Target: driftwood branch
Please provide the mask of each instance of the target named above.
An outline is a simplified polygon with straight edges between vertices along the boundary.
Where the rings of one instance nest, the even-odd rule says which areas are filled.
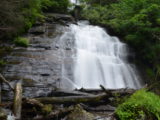
[[[6,83],[9,87],[9,89],[10,87],[13,92],[14,90],[14,89],[9,82],[5,79],[1,73],[0,74],[0,78],[2,81],[2,82]]]

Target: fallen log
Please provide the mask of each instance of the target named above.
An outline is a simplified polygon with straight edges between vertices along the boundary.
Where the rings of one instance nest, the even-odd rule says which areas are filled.
[[[23,102],[24,105],[28,105],[40,108],[43,108],[44,106],[40,101],[33,99],[24,99]]]
[[[80,91],[81,92],[93,94],[102,93],[104,91],[101,89],[86,89],[83,88],[79,89],[75,89],[75,91]]]
[[[17,119],[21,119],[21,115],[22,101],[22,84],[21,83],[17,83],[15,87],[14,101],[13,108],[13,112],[16,118]]]
[[[101,89],[85,89],[83,88],[75,91],[79,91],[87,93],[95,94],[99,93],[97,94],[104,92],[108,95],[106,96],[110,96],[111,97],[115,95],[115,94],[119,94],[120,96],[133,94],[136,90],[134,89],[125,88],[117,89],[108,89],[104,88],[101,84],[100,88],[101,86]]]
[[[84,89],[82,90],[81,88],[81,93],[79,94],[72,92],[66,93],[68,92],[61,91],[55,92],[54,96],[55,95],[60,96],[64,95],[64,97],[47,97],[33,98],[33,99],[42,102],[40,103],[49,104],[69,104],[86,103],[96,103],[100,101],[105,99],[105,100],[108,100],[109,97],[121,96],[130,95],[134,93],[136,91],[133,89],[106,89],[102,86],[100,87],[103,88],[98,90],[98,94],[97,95],[93,95],[96,94],[96,90],[91,91],[93,90]],[[58,93],[62,93],[62,95],[57,95]],[[88,92],[94,93],[95,94],[91,94],[89,93],[88,95]],[[70,95],[74,95],[75,96],[70,96]],[[108,98],[106,99],[104,98]],[[80,95],[81,94],[83,95]],[[81,96],[78,96],[79,95]]]
[[[93,94],[83,92],[77,91],[61,90],[55,90],[51,92],[48,96],[50,97],[55,96],[53,97],[57,96],[55,97],[68,96],[92,96]]]
[[[81,103],[87,103],[92,102],[90,103],[97,102],[98,102],[105,99],[107,97],[106,94],[107,93],[101,93],[103,94],[88,96],[75,96],[61,97],[48,97],[34,98],[36,100],[40,101],[41,103],[50,104],[71,104],[76,103],[74,104]]]

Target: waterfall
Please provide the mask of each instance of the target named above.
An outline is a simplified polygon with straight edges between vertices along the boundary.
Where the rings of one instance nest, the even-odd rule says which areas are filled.
[[[136,69],[135,65],[129,63],[128,61],[129,49],[127,45],[127,44],[120,42],[120,41],[117,37],[113,37],[106,33],[106,32],[103,28],[96,26],[89,25],[88,22],[79,22],[78,25],[72,24],[70,26],[70,34],[72,34],[74,40],[76,52],[75,58],[74,56],[73,79],[70,83],[72,82],[76,88],[99,88],[100,84],[108,88],[114,89],[119,88],[134,88],[136,89],[141,87],[140,77]]]
[[[136,69],[135,65],[128,63],[129,49],[127,45],[127,44],[120,42],[120,41],[117,37],[113,37],[106,33],[106,32],[103,28],[96,26],[89,25],[87,22],[79,22],[78,25],[70,25],[70,27],[71,31],[75,38],[75,44],[76,54],[74,66],[74,78],[73,82],[80,88],[97,88],[101,85],[105,86],[107,88],[140,88],[141,86],[141,80],[139,75]]]
[[[71,3],[76,5],[80,5],[80,4],[79,0],[70,0]]]

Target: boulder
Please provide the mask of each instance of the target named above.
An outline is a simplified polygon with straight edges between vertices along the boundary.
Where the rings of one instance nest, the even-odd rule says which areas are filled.
[[[73,110],[69,115],[68,114],[67,120],[94,120],[94,115],[86,111],[79,105],[75,106],[74,112]]]
[[[6,112],[2,109],[0,107],[0,120],[7,120],[7,116]]]

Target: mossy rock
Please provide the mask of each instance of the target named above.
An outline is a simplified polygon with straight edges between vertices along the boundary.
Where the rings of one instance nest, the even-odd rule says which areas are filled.
[[[94,115],[86,111],[79,105],[78,105],[76,106],[75,107],[75,108],[73,112],[71,112],[71,115],[70,113],[68,117],[67,120],[93,120],[94,119]]]
[[[46,105],[42,108],[42,113],[45,115],[47,115],[52,112],[52,110],[53,106],[50,104]]]
[[[26,86],[35,86],[35,82],[36,83],[33,79],[27,78],[23,78],[23,85]]]
[[[15,38],[14,42],[16,46],[24,47],[28,47],[29,45],[29,39],[27,38],[22,37],[19,37]]]
[[[0,120],[7,120],[7,116],[5,112],[0,108]]]

